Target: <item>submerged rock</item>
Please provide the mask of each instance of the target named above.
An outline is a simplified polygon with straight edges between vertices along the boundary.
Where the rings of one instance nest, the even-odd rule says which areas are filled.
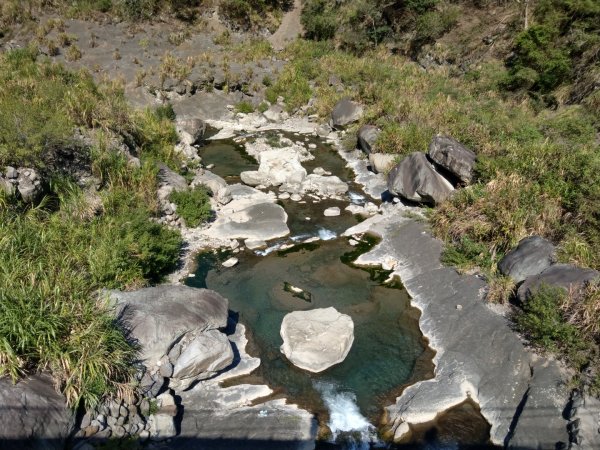
[[[552,243],[538,236],[530,236],[521,240],[516,248],[507,253],[498,264],[498,269],[501,274],[511,277],[517,283],[522,281],[531,276],[537,275],[546,269],[554,262],[556,249]]]
[[[280,333],[283,340],[281,351],[295,366],[315,373],[323,371],[330,367],[343,361],[350,350],[354,339],[354,325],[350,316],[340,313],[333,307],[301,311],[296,311],[288,314],[284,317],[281,327]]]
[[[450,137],[441,135],[436,135],[429,146],[428,154],[432,161],[455,176],[462,184],[467,184],[471,182],[473,175],[473,170],[476,161],[476,157],[475,153],[456,140]]]
[[[408,200],[435,205],[441,202],[447,198],[453,190],[451,184],[444,178],[440,174],[436,172],[423,153],[417,152],[407,156],[389,172],[388,177],[387,186],[390,193],[400,196]]]

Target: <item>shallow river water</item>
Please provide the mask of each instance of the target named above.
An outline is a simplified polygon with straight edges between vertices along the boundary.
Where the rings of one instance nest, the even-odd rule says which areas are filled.
[[[348,239],[337,237],[344,231],[358,222],[357,218],[342,209],[351,202],[364,202],[364,195],[356,185],[350,183],[351,194],[344,200],[326,200],[315,202],[305,196],[306,204],[285,200],[280,203],[289,215],[290,237],[274,243],[268,251],[245,251],[238,254],[239,264],[232,268],[223,268],[221,263],[232,255],[228,252],[199,254],[196,275],[188,280],[188,285],[213,289],[229,299],[231,313],[247,327],[250,341],[249,352],[261,358],[261,367],[242,382],[265,382],[279,394],[316,414],[322,424],[327,424],[330,432],[321,447],[333,449],[331,442],[345,438],[344,448],[366,448],[383,446],[373,425],[381,416],[383,406],[391,404],[403,385],[432,375],[431,352],[418,327],[419,312],[410,306],[410,299],[399,282],[385,283],[388,274],[380,270],[368,270],[353,266],[352,261],[376,242],[367,237],[357,247],[350,246]],[[345,361],[316,375],[294,367],[279,350],[282,343],[280,328],[283,318],[289,311],[329,307],[351,316],[355,327],[355,340]],[[440,420],[432,433],[430,429],[416,430],[415,436],[421,443],[417,448],[458,448],[458,444],[484,444],[488,438],[489,428],[473,406],[463,405]],[[243,147],[232,140],[210,143],[199,152],[206,164],[215,163],[213,171],[231,183],[238,182],[239,171],[256,169],[256,162],[243,152]],[[317,159],[304,164],[308,171],[320,166],[347,181],[351,180],[351,174],[340,157],[332,148],[319,143],[313,153]],[[287,250],[277,250],[278,244],[303,240],[310,236],[319,236],[322,240],[308,244],[301,244]],[[339,206],[343,214],[337,217],[323,217],[323,210],[330,206]],[[310,295],[299,296],[290,291],[290,285],[301,289]],[[453,425],[443,427],[444,421]]]

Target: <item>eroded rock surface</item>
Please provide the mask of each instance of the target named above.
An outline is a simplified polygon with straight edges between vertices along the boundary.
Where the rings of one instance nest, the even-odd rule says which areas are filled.
[[[281,350],[290,361],[297,367],[313,372],[321,372],[334,365],[343,361],[350,350],[354,339],[354,325],[350,316],[340,313],[333,307],[302,311],[295,311],[286,315],[283,320],[280,332],[283,342]]]
[[[433,139],[429,146],[428,154],[432,161],[455,176],[461,183],[466,184],[471,182],[476,159],[475,153],[456,140],[450,137],[441,135],[437,135]]]
[[[416,152],[407,156],[389,172],[387,180],[387,186],[390,193],[400,196],[411,201],[420,202],[434,205],[440,203],[448,197],[453,189],[450,183],[446,180],[438,173],[434,169],[423,153]]]
[[[562,418],[562,412],[568,400],[560,383],[564,381],[556,362],[539,359],[525,348],[522,342],[512,329],[507,319],[493,311],[482,299],[485,291],[485,282],[475,276],[458,274],[453,268],[441,266],[442,242],[431,237],[425,225],[403,215],[411,209],[398,204],[384,209],[384,215],[377,215],[348,230],[345,235],[353,235],[369,231],[382,237],[382,241],[369,252],[360,256],[355,262],[360,265],[380,265],[384,263],[394,268],[393,274],[399,276],[412,299],[412,303],[421,310],[420,327],[435,352],[435,378],[414,384],[406,389],[393,405],[386,408],[389,428],[398,442],[410,434],[409,424],[425,423],[434,419],[437,414],[470,398],[480,405],[481,413],[491,425],[490,437],[494,444],[509,445],[513,436],[518,436],[520,448],[554,448],[561,443],[568,444],[567,421]],[[513,434],[512,430],[518,430],[518,418],[527,418],[529,433]],[[553,432],[543,431],[546,424],[552,424]],[[538,405],[544,405],[544,414],[539,414]]]
[[[8,377],[0,378],[0,448],[31,450],[61,450],[65,448],[68,436],[73,426],[74,419],[72,410],[67,407],[65,398],[56,392],[51,377],[43,374],[37,374],[13,384]]]
[[[228,309],[228,300],[214,291],[183,286],[173,285],[162,285],[129,292],[111,291],[110,296],[116,303],[117,313],[127,328],[131,330],[131,335],[141,346],[141,358],[148,368],[157,365],[163,356],[168,354],[176,341],[189,332],[200,332],[222,328],[227,325]]]

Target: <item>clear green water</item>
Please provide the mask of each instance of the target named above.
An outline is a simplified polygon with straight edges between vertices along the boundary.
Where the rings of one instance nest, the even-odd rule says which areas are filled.
[[[406,291],[383,286],[366,271],[346,265],[340,260],[345,254],[354,250],[342,239],[286,253],[277,251],[265,257],[243,254],[238,265],[229,269],[221,269],[212,254],[200,255],[197,274],[187,282],[191,285],[216,290],[230,300],[230,310],[239,313],[239,320],[248,327],[262,362],[260,374],[271,386],[284,392],[290,399],[315,411],[323,410],[322,400],[313,383],[317,381],[333,382],[341,391],[352,391],[363,414],[374,417],[380,412],[380,404],[377,400],[383,398],[410,378],[415,362],[425,349],[413,310],[409,306],[409,300]],[[351,316],[355,325],[355,341],[345,361],[319,374],[311,374],[293,366],[279,350],[282,340],[279,333],[282,320],[288,312],[330,306]],[[310,292],[312,296],[312,303],[298,298],[283,289],[286,282]]]
[[[276,392],[316,414],[322,423],[327,422],[330,412],[323,401],[323,392],[318,390],[319,383],[335,387],[336,392],[352,395],[362,414],[376,423],[384,405],[391,403],[403,385],[429,375],[431,351],[426,349],[418,324],[418,313],[412,308],[404,289],[382,285],[388,274],[380,271],[366,271],[350,264],[367,245],[357,249],[350,246],[345,238],[297,246],[292,249],[261,256],[249,251],[236,255],[240,262],[233,268],[222,268],[221,263],[231,254],[200,253],[195,277],[186,282],[192,286],[213,289],[229,299],[231,313],[247,326],[250,343],[248,352],[261,358],[261,367],[242,382],[267,383]],[[279,332],[282,319],[288,312],[329,306],[351,316],[355,325],[355,338],[352,348],[344,361],[319,374],[311,374],[293,366],[279,350],[282,342]],[[442,415],[436,424],[418,431],[415,436],[415,444],[404,448],[433,449],[462,448],[458,443],[474,448],[488,448],[489,427],[478,411],[466,404]],[[285,200],[279,202],[287,211],[290,237],[326,236],[332,238],[357,223],[357,218],[343,210],[351,201],[325,200],[315,202],[307,195],[302,203]],[[255,160],[244,152],[243,145],[230,140],[209,142],[200,152],[205,164],[216,164],[212,171],[232,183],[239,182],[239,173],[246,170],[256,170],[258,166]],[[349,183],[351,191],[362,195],[360,188],[352,182],[352,174],[335,150],[314,138],[282,133],[294,141],[318,144],[312,152],[316,159],[302,163],[310,174],[315,167],[322,167]],[[369,441],[360,440],[340,445],[320,441],[317,448],[370,448]],[[310,292],[311,302],[296,297],[285,289],[286,282]],[[330,206],[339,206],[342,212],[339,217],[323,217],[323,211]]]
[[[232,139],[226,139],[228,140],[209,141],[199,149],[199,153],[205,165],[214,164],[214,168],[211,171],[223,178],[231,185],[240,181],[239,174],[244,171],[257,170],[259,165],[254,158],[246,153],[242,144],[237,143]]]

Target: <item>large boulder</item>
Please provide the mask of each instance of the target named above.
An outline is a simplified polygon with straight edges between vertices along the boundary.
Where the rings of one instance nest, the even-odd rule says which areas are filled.
[[[243,182],[252,186],[262,185],[267,186],[278,186],[285,183],[299,185],[306,178],[307,172],[300,162],[298,153],[292,149],[275,149],[263,151],[258,155],[259,163],[259,169],[256,171],[246,171],[241,173],[240,176]]]
[[[196,175],[191,184],[192,187],[203,186],[208,189],[214,199],[221,204],[227,204],[232,198],[230,189],[226,181],[221,177],[207,170],[201,169]]]
[[[369,161],[372,171],[376,173],[386,173],[390,171],[394,166],[396,159],[396,155],[391,154],[377,153],[370,153],[369,156]]]
[[[306,177],[301,186],[302,192],[311,192],[322,196],[331,197],[342,195],[348,191],[348,184],[343,181],[337,176],[328,176],[313,174],[311,174]]]
[[[476,157],[475,153],[451,137],[441,135],[437,135],[433,139],[429,146],[428,154],[432,161],[456,177],[461,183],[466,184],[471,182],[473,175],[473,170],[476,161]]]
[[[332,114],[332,126],[335,128],[342,128],[351,123],[357,122],[363,115],[363,106],[346,98],[344,98],[337,103],[333,109]]]
[[[374,147],[377,139],[382,131],[377,127],[372,125],[363,125],[359,130],[357,135],[358,145],[365,153],[369,154],[374,152]]]
[[[181,379],[205,379],[214,376],[216,373],[232,364],[234,356],[231,344],[226,335],[217,330],[209,330],[199,334],[187,336],[169,352],[169,359],[175,362],[172,378]]]
[[[111,291],[109,296],[115,301],[118,316],[126,328],[130,330],[132,338],[141,345],[141,352],[140,357],[147,367],[153,367],[159,365],[163,356],[168,354],[172,347],[189,332],[200,333],[209,330],[223,328],[227,325],[228,313],[228,300],[216,292],[210,290],[174,285],[163,285],[129,292]]]
[[[440,203],[448,197],[453,189],[450,183],[438,173],[434,169],[424,153],[416,152],[407,156],[389,172],[388,177],[387,186],[390,193],[404,198],[411,201],[426,203],[434,205]]]
[[[549,267],[555,260],[555,255],[556,249],[552,243],[538,236],[530,236],[521,240],[516,248],[507,253],[498,264],[498,270],[503,275],[511,277],[514,281],[518,283],[532,276],[537,275]]]
[[[264,202],[255,204],[251,204],[252,199],[247,201],[242,200],[238,200],[234,199],[217,217],[205,234],[212,238],[225,240],[232,239],[250,239],[266,241],[272,239],[282,237],[288,235],[290,231],[287,225],[287,214],[281,206],[270,202]],[[239,210],[234,208],[237,204],[241,205]]]
[[[527,278],[519,288],[517,294],[518,298],[521,302],[525,302],[533,295],[544,285],[554,288],[561,288],[568,292],[571,289],[579,289],[585,286],[585,284],[600,277],[600,272],[592,269],[585,269],[569,264],[555,264],[546,269],[538,275]]]
[[[206,123],[202,120],[198,118],[177,118],[176,123],[176,130],[179,136],[181,142],[187,145],[193,145],[199,143],[202,139],[206,130]]]
[[[0,448],[6,449],[49,450],[61,450],[66,448],[67,439],[74,423],[73,411],[67,407],[65,398],[55,391],[51,377],[44,374],[37,374],[13,384],[8,377],[0,378]]]
[[[302,311],[296,311],[288,314],[284,317],[280,331],[283,342],[281,350],[290,361],[297,367],[313,372],[321,372],[330,367],[343,361],[350,350],[354,339],[354,325],[350,316],[340,313],[333,307]]]

